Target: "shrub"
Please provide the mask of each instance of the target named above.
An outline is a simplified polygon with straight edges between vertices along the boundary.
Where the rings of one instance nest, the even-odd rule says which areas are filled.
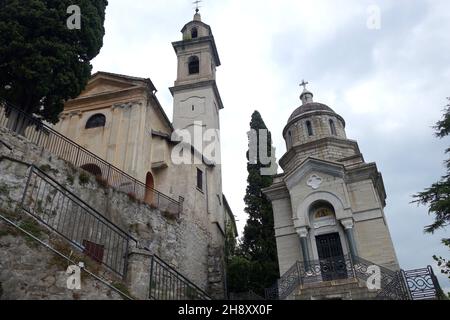
[[[71,185],[75,184],[74,183],[74,179],[75,180],[74,176],[69,174],[67,177],[67,182]]]
[[[81,185],[85,185],[89,183],[90,181],[90,177],[88,173],[84,172],[80,172],[79,177],[80,186]]]

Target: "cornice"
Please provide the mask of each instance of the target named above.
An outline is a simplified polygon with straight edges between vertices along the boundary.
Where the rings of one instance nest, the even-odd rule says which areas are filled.
[[[202,88],[208,87],[212,87],[213,90],[216,97],[216,99],[219,105],[219,109],[224,109],[224,106],[218,89],[217,84],[215,80],[206,80],[208,81],[204,81],[187,84],[180,85],[169,88],[170,91],[173,97],[177,92],[185,91]]]

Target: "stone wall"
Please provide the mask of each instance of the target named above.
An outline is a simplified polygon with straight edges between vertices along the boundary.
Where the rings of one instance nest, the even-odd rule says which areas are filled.
[[[291,135],[292,146],[296,146],[323,138],[328,137],[332,135],[330,124],[330,119],[334,122],[336,130],[336,136],[346,140],[346,135],[344,123],[336,116],[328,113],[328,112],[323,113],[317,112],[310,116],[305,116],[301,119],[291,124],[287,130],[284,139],[289,142],[289,131]],[[306,123],[308,121],[310,121],[312,126],[313,132],[313,136],[309,136]],[[288,149],[291,147],[289,145]]]
[[[0,219],[0,300],[121,300],[122,296],[115,290],[85,273],[81,272],[81,290],[68,290],[67,285],[68,276],[66,272],[69,265],[68,261],[59,256]],[[15,220],[21,220],[20,225],[36,234],[45,242],[54,244],[61,239],[36,225],[31,224],[32,222],[25,217],[9,213],[9,217]],[[120,280],[102,270],[102,278],[108,279],[108,282],[118,287],[124,287]],[[0,214],[5,215],[5,211],[0,210]],[[61,242],[58,242],[61,250]]]
[[[340,162],[344,159],[355,157],[358,159],[353,164],[357,163],[358,164],[363,162],[357,143],[351,140],[345,140],[340,138],[328,137],[317,141],[306,143],[302,145],[296,146],[289,150],[280,160],[280,165],[286,174],[290,173],[300,166],[308,158],[313,158],[336,162]]]
[[[0,198],[2,208],[8,210],[14,210],[23,192],[26,180],[28,166],[18,161],[34,165],[44,171],[66,188],[105,216],[110,220],[139,240],[139,246],[148,249],[150,253],[157,255],[201,288],[208,291],[213,286],[212,293],[217,297],[223,296],[223,292],[218,292],[215,276],[210,276],[208,271],[217,272],[211,266],[211,258],[214,262],[223,254],[219,249],[212,253],[209,245],[211,241],[211,235],[201,224],[183,217],[176,219],[167,214],[135,200],[125,194],[104,186],[101,181],[97,181],[94,177],[28,142],[23,138],[0,129]],[[214,280],[210,285],[210,279]]]

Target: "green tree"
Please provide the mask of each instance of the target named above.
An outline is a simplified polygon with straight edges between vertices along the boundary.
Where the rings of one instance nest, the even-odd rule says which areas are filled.
[[[230,291],[237,290],[234,292],[252,291],[260,295],[264,295],[264,289],[273,285],[279,276],[277,253],[274,228],[273,212],[271,203],[262,192],[262,189],[271,186],[273,180],[273,176],[262,174],[261,169],[266,169],[270,167],[270,164],[265,164],[260,157],[260,151],[259,153],[261,135],[257,133],[257,138],[256,159],[250,159],[251,153],[247,151],[248,166],[247,164],[248,176],[248,184],[244,200],[246,205],[245,211],[249,216],[244,231],[244,235],[237,251],[237,258],[233,258],[230,273]],[[273,152],[271,136],[259,112],[255,111],[252,116],[250,128],[258,133],[262,130],[266,130],[267,136],[267,145],[268,157],[271,158]],[[233,282],[234,274],[237,282]]]
[[[428,206],[430,215],[434,215],[434,223],[425,227],[425,232],[432,234],[437,231],[445,228],[450,225],[450,159],[445,162],[446,166],[446,174],[438,181],[424,191],[414,195],[414,203]],[[441,139],[447,137],[450,133],[450,102],[446,107],[443,118],[442,120],[438,121],[435,127],[436,132],[435,136]],[[446,274],[450,279],[450,262],[442,257],[434,256],[443,274]],[[448,239],[443,239],[442,241],[444,245],[450,248],[450,238]],[[445,153],[450,154],[450,148],[448,148]],[[446,98],[450,101],[450,98]]]
[[[92,67],[90,62],[99,52],[103,44],[105,12],[108,0],[79,0],[75,1],[67,0],[0,0],[0,96],[16,105],[28,114],[35,114],[52,123],[56,123],[66,100],[77,97],[85,87],[91,74]],[[81,16],[81,29],[71,29],[67,26],[67,19],[72,16],[72,12],[67,14],[68,7],[75,4],[80,8]]]

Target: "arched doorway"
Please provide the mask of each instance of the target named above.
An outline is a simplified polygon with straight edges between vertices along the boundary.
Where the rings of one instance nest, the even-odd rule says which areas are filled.
[[[345,245],[345,238],[341,227],[336,218],[334,207],[329,203],[325,201],[319,201],[310,206],[310,215],[313,227],[311,239],[315,247],[313,249],[316,253],[317,261],[314,263],[316,268],[320,268],[321,277],[323,281],[329,281],[348,278],[348,275],[345,255],[344,251]]]
[[[144,200],[147,204],[152,205],[154,201],[154,180],[153,176],[149,171],[146,176],[146,185],[145,198]]]
[[[81,170],[82,169],[92,174],[97,177],[101,177],[102,176],[102,172],[99,166],[98,166],[94,164],[86,164],[82,166],[81,165]]]

